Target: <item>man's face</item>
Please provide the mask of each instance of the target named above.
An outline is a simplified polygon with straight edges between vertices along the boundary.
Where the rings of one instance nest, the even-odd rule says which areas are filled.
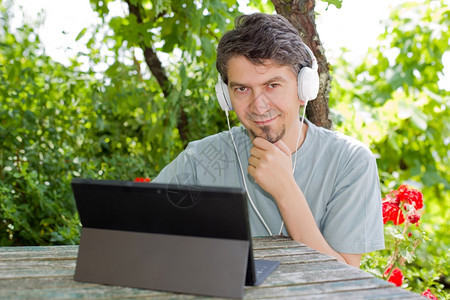
[[[289,67],[276,65],[270,60],[265,61],[263,65],[254,65],[249,60],[242,56],[238,56],[230,59],[228,63],[228,87],[233,107],[240,121],[250,133],[254,137],[261,137],[273,143],[281,139],[286,142],[288,140],[296,139],[299,125],[299,110],[301,102],[298,98],[297,91],[297,77]]]

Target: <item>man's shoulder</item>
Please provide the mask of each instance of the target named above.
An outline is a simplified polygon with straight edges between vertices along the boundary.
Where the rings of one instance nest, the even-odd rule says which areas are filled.
[[[372,158],[374,157],[372,152],[368,146],[359,140],[353,137],[340,132],[328,129],[311,124],[310,126],[314,132],[314,137],[317,144],[325,146],[329,149],[334,152],[339,152],[343,153],[348,154],[349,157],[360,157],[361,159],[366,158]]]

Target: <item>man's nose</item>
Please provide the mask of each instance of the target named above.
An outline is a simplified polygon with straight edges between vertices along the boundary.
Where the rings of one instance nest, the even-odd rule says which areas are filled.
[[[254,114],[262,115],[265,113],[270,110],[269,100],[266,96],[261,90],[257,95],[256,93],[254,99],[251,104],[251,108]]]

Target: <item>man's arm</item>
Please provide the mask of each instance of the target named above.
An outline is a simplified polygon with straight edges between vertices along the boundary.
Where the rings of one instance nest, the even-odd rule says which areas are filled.
[[[336,258],[340,261],[356,267],[359,267],[361,255],[343,254],[336,252],[328,243],[325,239],[317,226],[305,197],[303,193],[294,180],[290,184],[286,184],[286,187],[281,186],[277,194],[273,195],[278,205],[280,212],[285,223],[286,228],[290,235],[294,240],[302,243],[322,253],[330,255]]]
[[[362,255],[363,254],[353,254],[345,253],[340,253],[342,257],[343,256],[347,263],[348,264],[353,266],[359,268],[360,266]]]
[[[341,261],[359,268],[361,254],[345,254],[336,252],[328,243],[325,239],[317,226],[311,211],[304,195],[299,186],[298,186],[292,173],[292,163],[290,150],[281,140],[273,144],[261,138],[255,138],[253,141],[254,147],[251,149],[250,154],[248,171],[258,185],[270,194],[276,201],[282,217],[285,223],[286,228],[293,240],[300,242],[322,253],[330,255]]]

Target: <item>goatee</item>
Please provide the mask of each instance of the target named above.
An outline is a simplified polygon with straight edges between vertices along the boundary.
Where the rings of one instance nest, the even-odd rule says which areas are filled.
[[[251,134],[255,137],[260,137],[265,139],[271,143],[275,143],[283,138],[285,134],[285,129],[284,125],[283,128],[278,132],[273,132],[273,131],[270,126],[263,126],[259,128],[263,131],[259,135],[257,134],[252,130],[250,130]]]

